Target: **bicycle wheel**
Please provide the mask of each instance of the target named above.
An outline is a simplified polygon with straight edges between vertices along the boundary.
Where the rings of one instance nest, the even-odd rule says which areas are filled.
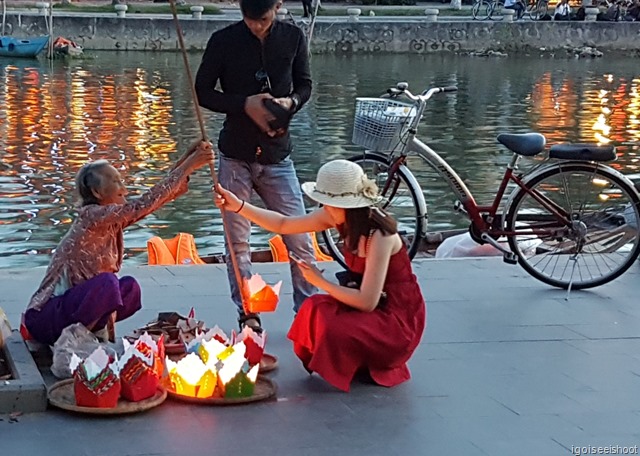
[[[511,249],[518,257],[523,268],[533,276],[550,285],[565,288],[582,289],[601,285],[615,279],[627,270],[640,253],[640,200],[636,191],[621,174],[607,167],[575,162],[550,167],[532,178],[527,184],[528,188],[551,201],[567,214],[572,223],[568,227],[524,190],[518,190],[508,211],[506,221],[506,231],[521,231],[508,239]]]
[[[492,3],[492,8],[490,12],[489,18],[492,20],[503,20],[503,15],[504,3],[501,1],[496,1]]]
[[[529,18],[534,20],[537,19],[537,3],[534,1],[533,3],[529,3],[526,7],[524,12],[523,17],[528,16]]]
[[[548,1],[546,0],[538,0],[536,4],[535,13],[535,17],[532,12],[531,18],[534,20],[538,20],[542,17],[546,15],[548,11]]]
[[[426,230],[427,219],[426,206],[422,192],[410,170],[403,165],[395,173],[389,174],[389,161],[383,156],[367,152],[350,158],[348,160],[358,163],[364,170],[367,176],[375,182],[385,200],[381,207],[391,214],[398,223],[398,231],[407,245],[409,257],[413,258],[417,252],[423,235]],[[346,267],[342,253],[343,244],[336,229],[329,229],[322,232],[324,240],[329,252],[336,261]]]
[[[485,20],[489,19],[491,15],[492,9],[491,3],[487,1],[477,1],[473,4],[472,11],[472,15],[474,20]]]

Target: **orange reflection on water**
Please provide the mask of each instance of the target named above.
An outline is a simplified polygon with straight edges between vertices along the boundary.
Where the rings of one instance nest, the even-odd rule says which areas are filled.
[[[574,140],[572,136],[575,130],[578,105],[578,96],[574,87],[573,79],[564,78],[560,82],[552,81],[552,74],[548,72],[542,75],[533,86],[531,95],[532,105],[532,113],[535,119],[533,123],[539,131],[543,131],[549,143],[555,143],[570,142]]]
[[[106,158],[122,171],[126,181],[136,186],[139,171],[145,169],[151,171],[144,179],[146,185],[154,180],[172,165],[169,154],[175,151],[176,145],[168,128],[173,122],[172,93],[159,83],[158,77],[143,70],[106,74],[96,74],[83,68],[81,64],[55,68],[39,67],[37,61],[35,66],[4,65],[0,94],[0,151],[2,155],[2,173],[0,184],[3,201],[1,224],[13,225],[20,238],[13,239],[12,251],[17,251],[15,245],[21,245],[22,252],[47,253],[52,249],[51,241],[39,243],[35,238],[42,235],[37,225],[47,227],[68,225],[73,219],[73,177],[81,165],[91,159]],[[135,175],[128,176],[127,168],[135,171]]]
[[[565,142],[585,142],[617,145],[618,157],[624,157],[623,161],[614,162],[610,165],[627,173],[639,172],[637,145],[640,140],[640,79],[636,78],[629,83],[627,79],[609,74],[604,74],[600,80],[591,80],[581,85],[576,85],[573,78],[565,77],[559,82],[552,79],[552,73],[546,72],[533,85],[531,94],[533,122],[537,129],[544,132],[550,144]]]

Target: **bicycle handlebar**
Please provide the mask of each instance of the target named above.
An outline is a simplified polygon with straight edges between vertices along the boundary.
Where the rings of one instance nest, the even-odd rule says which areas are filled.
[[[408,83],[404,82],[399,82],[395,88],[391,88],[387,90],[387,93],[392,96],[396,96],[403,95],[407,97],[413,101],[420,102],[424,103],[435,94],[440,93],[456,92],[458,90],[456,86],[452,86],[438,87],[428,89],[423,92],[419,95],[413,95],[408,89]]]

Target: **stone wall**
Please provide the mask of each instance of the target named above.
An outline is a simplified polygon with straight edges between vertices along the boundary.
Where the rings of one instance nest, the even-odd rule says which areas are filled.
[[[523,22],[509,23],[497,21],[483,21],[427,22],[417,19],[385,21],[381,20],[353,22],[327,19],[316,22],[311,50],[315,53],[346,53],[391,52],[428,53],[445,51],[454,52],[477,51],[489,49],[509,51],[523,51],[533,48],[559,49],[567,46],[578,47],[588,45],[603,50],[629,50],[640,51],[640,22]],[[170,17],[152,18],[129,15],[125,18],[110,17],[105,15],[97,18],[88,14],[64,17],[55,16],[54,21],[55,34],[64,36],[75,41],[87,50],[149,50],[158,51],[178,49],[175,27]],[[193,50],[203,50],[212,32],[229,24],[233,20],[209,19],[196,20],[189,18],[181,20],[186,45]],[[44,18],[40,15],[26,13],[7,16],[7,33],[19,37],[47,34]]]

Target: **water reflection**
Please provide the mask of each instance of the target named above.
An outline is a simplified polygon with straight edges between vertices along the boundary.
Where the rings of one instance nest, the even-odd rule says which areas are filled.
[[[439,55],[435,56],[313,56],[312,63],[315,86],[312,102],[295,117],[292,128],[296,143],[295,160],[302,180],[312,179],[319,166],[328,160],[362,152],[350,143],[354,97],[379,95],[393,82],[407,80],[414,92],[433,85],[458,85],[457,94],[435,98],[421,125],[420,136],[442,154],[467,182],[479,202],[491,197],[510,155],[495,145],[495,135],[504,131],[542,131],[550,142],[599,142],[617,144],[620,158],[614,165],[625,172],[638,172],[638,149],[640,114],[639,73],[633,60],[574,61],[514,58],[491,60]],[[132,195],[156,183],[198,133],[180,55],[128,53],[97,53],[93,60],[54,63],[0,59],[0,267],[42,265],[73,218],[73,178],[78,168],[89,159],[106,158],[122,172]],[[193,178],[190,193],[140,222],[125,233],[128,263],[146,262],[146,240],[152,236],[172,237],[178,230],[194,233],[201,254],[222,251],[221,221],[211,202],[207,172],[202,172]],[[417,159],[410,164],[427,190],[431,230],[465,226],[465,219],[452,213],[453,197],[445,184]],[[205,112],[212,138],[216,136],[222,117]],[[253,243],[264,245],[268,236],[256,228]],[[200,56],[191,55],[194,72]]]

